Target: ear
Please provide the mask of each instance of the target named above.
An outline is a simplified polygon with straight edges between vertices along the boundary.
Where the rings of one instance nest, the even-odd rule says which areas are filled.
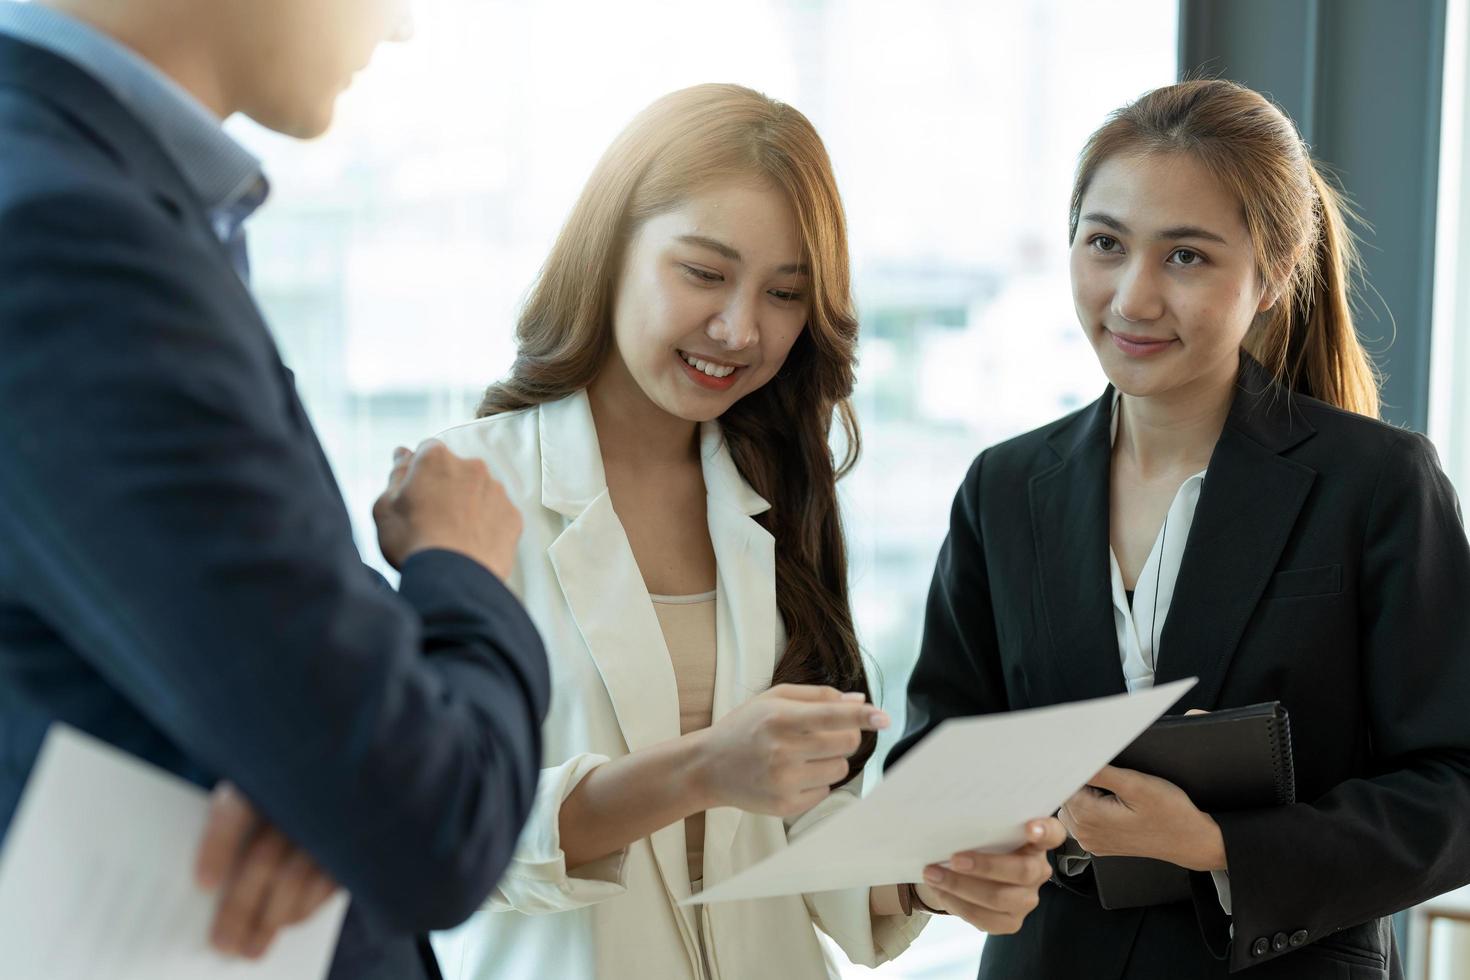
[[[1264,313],[1274,307],[1280,298],[1280,291],[1268,285],[1263,287],[1261,297],[1258,303],[1257,311],[1257,315]]]

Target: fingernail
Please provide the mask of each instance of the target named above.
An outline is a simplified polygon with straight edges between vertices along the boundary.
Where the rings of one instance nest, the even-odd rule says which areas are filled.
[[[1044,834],[1044,827],[1040,824],[1031,824],[1028,829],[1029,836],[1034,839],[1040,839]]]
[[[866,695],[861,692],[846,692],[841,695],[841,700],[852,702],[861,702],[866,701]]]
[[[944,876],[942,871],[935,868],[931,867],[925,869],[924,876],[925,880],[931,884],[936,884],[942,881]]]
[[[888,715],[881,711],[874,711],[869,714],[868,719],[871,726],[878,729],[884,729],[889,726],[890,721]]]

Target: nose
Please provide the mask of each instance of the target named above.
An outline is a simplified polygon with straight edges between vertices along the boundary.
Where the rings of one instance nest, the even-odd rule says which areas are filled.
[[[1157,319],[1163,314],[1163,299],[1154,279],[1152,271],[1145,263],[1135,263],[1125,270],[1117,284],[1111,306],[1112,313],[1121,319],[1130,322],[1145,322]]]
[[[759,336],[759,329],[754,302],[734,296],[728,306],[710,319],[707,328],[707,335],[729,351],[742,351],[755,344]]]

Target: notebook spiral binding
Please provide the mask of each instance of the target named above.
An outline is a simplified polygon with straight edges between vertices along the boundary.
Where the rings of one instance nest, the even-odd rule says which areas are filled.
[[[1276,777],[1277,799],[1279,805],[1287,805],[1295,802],[1294,754],[1292,750],[1291,727],[1288,713],[1282,708],[1278,714],[1273,725],[1268,727],[1271,754]]]
[[[1206,812],[1293,804],[1296,794],[1292,739],[1288,711],[1280,702],[1269,702],[1195,715],[1174,715],[1161,718],[1115,759],[1115,764],[1172,779]],[[1135,857],[1095,857],[1091,865],[1099,903],[1109,911],[1189,901],[1193,893],[1189,875],[1182,869],[1162,861]],[[1257,736],[1265,739],[1265,745],[1251,744]]]

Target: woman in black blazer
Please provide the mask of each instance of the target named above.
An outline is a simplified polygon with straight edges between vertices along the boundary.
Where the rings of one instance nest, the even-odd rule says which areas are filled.
[[[1299,804],[1281,808],[1204,814],[1169,782],[1110,768],[1076,796],[1061,811],[1080,853],[1157,857],[1191,869],[1195,901],[1108,912],[1099,905],[1086,859],[1056,875],[1019,933],[986,941],[981,978],[1212,978],[1248,968],[1260,980],[1401,977],[1388,915],[1470,881],[1470,551],[1454,494],[1425,438],[1378,422],[1377,381],[1354,333],[1347,297],[1353,246],[1337,197],[1319,175],[1290,120],[1256,93],[1225,81],[1195,81],[1157,90],[1112,116],[1083,152],[1072,202],[1072,276],[1077,313],[1112,384],[1093,406],[981,453],[959,491],[928,602],[922,649],[909,689],[909,728],[889,764],[944,719],[1075,701],[1195,675],[1199,683],[1173,710],[1220,709],[1279,699],[1291,714]]]

